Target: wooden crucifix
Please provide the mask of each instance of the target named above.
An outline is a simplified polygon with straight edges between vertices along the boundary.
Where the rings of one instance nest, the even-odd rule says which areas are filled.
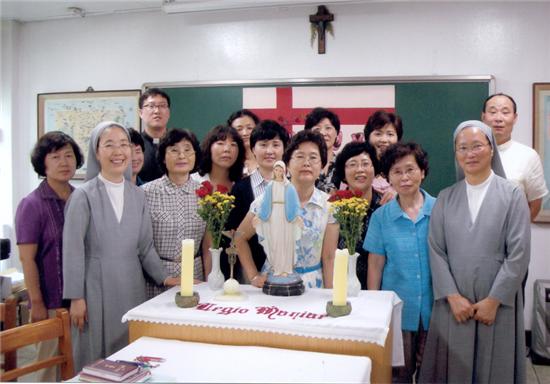
[[[320,5],[318,8],[317,13],[309,16],[309,20],[312,25],[312,44],[316,34],[318,41],[318,54],[325,54],[326,48],[326,42],[325,35],[328,30],[332,35],[332,30],[330,22],[334,21],[334,15],[329,12],[326,6]]]

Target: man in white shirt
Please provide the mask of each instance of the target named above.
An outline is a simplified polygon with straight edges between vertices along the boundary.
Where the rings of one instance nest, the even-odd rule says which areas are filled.
[[[165,92],[157,88],[151,88],[142,94],[139,101],[139,113],[143,123],[143,129],[142,136],[144,140],[145,147],[144,152],[144,164],[142,169],[139,174],[140,179],[145,183],[160,178],[164,173],[158,163],[157,156],[160,139],[166,134],[168,121],[170,117],[170,98]]]
[[[548,190],[545,181],[542,164],[538,153],[530,147],[513,140],[511,136],[514,125],[517,120],[517,105],[512,97],[502,93],[490,95],[485,101],[481,117],[482,121],[491,127],[496,139],[499,153],[507,179],[519,185],[525,192],[530,210],[532,222],[541,210],[543,197],[548,194]]]

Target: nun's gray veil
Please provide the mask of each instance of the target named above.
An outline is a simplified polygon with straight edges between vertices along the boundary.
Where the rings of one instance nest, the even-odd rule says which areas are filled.
[[[456,137],[463,129],[471,127],[477,127],[486,135],[493,150],[493,154],[492,159],[491,166],[494,173],[506,179],[506,176],[501,161],[498,150],[496,141],[493,134],[491,128],[484,123],[480,121],[476,120],[470,120],[462,122],[458,125],[454,132],[453,137],[453,145],[455,145]],[[463,180],[465,176],[463,171],[458,164],[455,157],[455,163],[456,175],[457,181]]]
[[[86,164],[87,167],[86,172],[86,181],[90,180],[98,175],[101,169],[99,161],[97,160],[96,153],[98,146],[99,139],[101,135],[107,128],[112,127],[118,127],[122,129],[126,134],[130,140],[129,134],[127,128],[116,122],[110,121],[105,121],[100,123],[92,130],[89,143],[88,154]],[[131,163],[131,159],[129,159],[128,169],[125,171],[124,175],[125,179],[130,180],[132,175]]]

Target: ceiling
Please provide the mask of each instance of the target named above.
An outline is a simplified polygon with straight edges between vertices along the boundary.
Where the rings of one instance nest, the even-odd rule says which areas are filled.
[[[156,11],[160,11],[163,1],[161,0],[124,0],[104,1],[82,0],[0,0],[0,16],[2,20],[15,20],[23,22],[68,18],[73,17],[87,17],[91,16],[124,13]],[[76,11],[70,7],[77,7]],[[79,13],[78,9],[82,9],[82,13]]]
[[[26,22],[77,17],[88,17],[101,15],[159,11],[163,10],[167,13],[207,11],[212,10],[248,8],[267,6],[287,6],[311,4],[357,3],[410,2],[427,2],[431,0],[302,0],[113,0],[109,1],[101,0],[0,0],[0,20],[16,20],[22,22]],[[476,0],[442,0],[444,1],[467,2]],[[514,0],[488,0],[498,2],[514,2]],[[537,0],[541,2],[549,2],[550,0]]]

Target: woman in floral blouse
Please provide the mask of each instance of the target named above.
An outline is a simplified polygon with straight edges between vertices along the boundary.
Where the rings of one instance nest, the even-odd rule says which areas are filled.
[[[296,134],[292,139],[283,157],[291,177],[291,182],[294,186],[298,195],[300,204],[300,215],[303,221],[301,236],[295,243],[295,258],[294,272],[300,274],[305,286],[310,288],[323,287],[331,288],[332,284],[334,253],[336,249],[338,237],[338,226],[333,216],[329,212],[328,201],[328,195],[315,187],[315,183],[327,161],[326,145],[322,136],[309,130],[305,130]],[[243,233],[236,240],[240,260],[247,277],[254,286],[262,287],[267,277],[267,273],[272,270],[267,260],[259,273],[252,258],[247,240],[255,234],[253,223],[254,218],[258,215],[263,199],[263,194],[253,202],[249,212],[237,230]]]

